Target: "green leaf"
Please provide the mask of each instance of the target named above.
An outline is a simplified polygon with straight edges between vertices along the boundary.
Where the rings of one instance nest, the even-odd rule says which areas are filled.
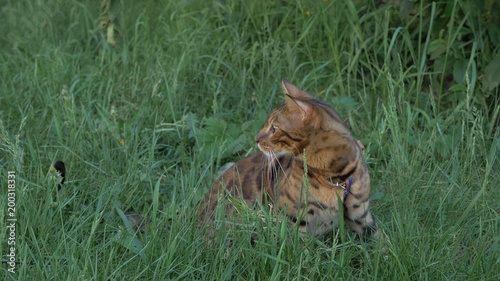
[[[467,69],[467,61],[465,60],[456,60],[453,66],[453,76],[454,80],[458,83],[463,83],[464,79],[465,81],[465,76]]]
[[[144,248],[141,241],[136,237],[131,235],[126,231],[119,231],[111,240],[117,243],[125,248],[141,257],[144,257]]]
[[[451,88],[447,89],[451,92],[462,92],[462,93],[467,91],[467,88],[465,84],[455,84],[449,87]]]
[[[385,196],[384,193],[379,191],[380,192],[376,192],[370,196],[370,200],[373,201],[383,198]]]
[[[430,55],[430,59],[433,60],[439,57],[446,52],[446,43],[444,39],[436,39],[431,42],[428,49],[428,54]]]
[[[482,91],[485,92],[490,91],[497,87],[499,87],[498,86],[500,82],[500,57],[497,57],[491,61],[486,67],[484,71],[484,74],[482,82]]]
[[[125,229],[119,231],[111,240],[119,244],[125,248],[138,255],[144,258],[144,247],[142,243],[135,235],[136,232],[131,225],[130,221],[127,218],[123,211],[117,206],[114,207],[116,211],[122,220],[125,226]]]
[[[358,104],[358,102],[353,98],[349,96],[340,96],[332,98],[335,105],[335,107],[340,113],[347,112],[348,112],[354,109]]]

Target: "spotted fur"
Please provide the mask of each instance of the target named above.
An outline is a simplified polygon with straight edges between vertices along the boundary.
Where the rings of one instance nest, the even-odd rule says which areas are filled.
[[[221,203],[220,196],[229,194],[242,199],[251,207],[257,201],[270,203],[285,211],[291,223],[297,224],[300,230],[315,235],[319,235],[338,226],[339,220],[339,207],[343,210],[345,220],[351,229],[360,234],[371,235],[376,239],[379,235],[378,227],[369,210],[370,178],[367,166],[363,159],[363,145],[353,137],[350,131],[339,115],[329,104],[310,95],[284,79],[282,82],[285,93],[285,103],[270,113],[264,126],[254,138],[260,151],[241,160],[232,166],[220,176],[207,194],[198,210],[199,222],[204,223],[213,221],[216,206]],[[226,202],[225,207],[227,214],[235,211],[234,207]]]

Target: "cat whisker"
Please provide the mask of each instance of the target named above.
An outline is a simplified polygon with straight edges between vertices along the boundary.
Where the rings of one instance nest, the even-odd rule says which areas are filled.
[[[272,152],[274,157],[279,166],[279,167],[283,173],[284,176],[288,183],[291,184],[290,180],[279,160],[275,152],[273,150]],[[276,166],[275,169],[276,171]],[[277,170],[276,173],[277,175]]]
[[[267,188],[271,188],[270,189],[272,193],[271,196],[276,196],[277,192],[278,180],[278,173],[276,167],[274,163],[274,156],[272,153],[264,152],[265,157],[262,157],[262,161],[263,160],[266,173],[266,180]]]
[[[262,159],[263,167],[266,167],[267,174],[269,175],[269,180],[271,175],[270,173],[272,172],[271,169],[273,168],[272,161],[272,156],[270,153],[266,152],[263,151],[263,156],[265,156],[260,159]]]

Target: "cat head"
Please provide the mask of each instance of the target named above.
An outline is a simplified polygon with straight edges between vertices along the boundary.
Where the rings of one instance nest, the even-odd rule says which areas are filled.
[[[282,83],[284,89],[285,97],[284,103],[278,108],[272,111],[268,117],[265,125],[256,136],[255,139],[260,150],[268,155],[274,154],[277,156],[284,154],[300,155],[310,144],[313,138],[320,132],[334,130],[349,133],[349,131],[336,111],[331,106],[303,91],[288,81],[283,78]]]

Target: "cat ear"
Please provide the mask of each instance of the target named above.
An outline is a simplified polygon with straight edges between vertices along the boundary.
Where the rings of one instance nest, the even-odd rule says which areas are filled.
[[[282,84],[285,91],[285,94],[295,99],[302,99],[313,98],[309,94],[303,91],[296,86],[292,84],[292,83],[285,79],[282,79]]]
[[[285,96],[285,104],[290,108],[301,112],[302,116],[302,119],[306,119],[312,112],[312,106],[300,100],[294,98],[287,94]]]
[[[285,103],[289,108],[294,109],[300,112],[302,117],[302,121],[316,128],[321,122],[316,111],[315,111],[313,106],[302,99],[313,98],[309,94],[303,91],[285,79],[283,79],[282,82],[285,92]]]
[[[312,97],[285,79],[282,79],[282,83],[285,93],[285,102],[290,108],[294,108],[299,109],[302,113],[303,119],[312,112],[312,107],[305,102],[301,101],[301,99],[310,98]]]

